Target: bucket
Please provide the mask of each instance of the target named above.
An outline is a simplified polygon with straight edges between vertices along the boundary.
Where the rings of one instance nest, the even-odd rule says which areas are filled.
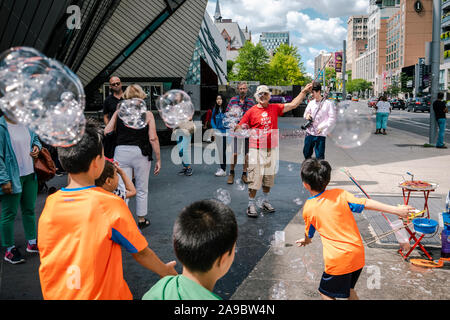
[[[396,238],[401,247],[402,251],[406,251],[406,252],[410,250],[410,247],[409,236],[407,232],[403,227],[404,227],[404,222],[400,219],[390,223],[393,230],[395,230],[401,228],[403,228],[394,232]]]
[[[424,234],[431,234],[435,232],[438,225],[438,222],[432,219],[422,218],[417,218],[412,221],[416,232]]]

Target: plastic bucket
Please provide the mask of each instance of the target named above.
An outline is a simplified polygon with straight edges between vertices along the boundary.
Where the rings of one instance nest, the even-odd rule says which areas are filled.
[[[417,218],[413,220],[415,231],[424,234],[431,234],[435,232],[438,225],[438,222],[432,219],[422,218]]]
[[[400,246],[403,251],[409,251],[410,247],[409,236],[407,232],[403,227],[404,227],[404,222],[400,219],[390,223],[393,230],[399,229],[401,229],[394,232],[396,238]]]

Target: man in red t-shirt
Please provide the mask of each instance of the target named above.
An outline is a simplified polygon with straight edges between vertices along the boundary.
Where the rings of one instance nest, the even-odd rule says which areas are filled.
[[[250,217],[258,218],[258,214],[256,208],[255,198],[258,190],[262,187],[263,191],[263,196],[262,209],[268,212],[275,212],[275,210],[269,202],[269,193],[274,184],[274,180],[278,159],[278,117],[298,107],[302,101],[306,98],[307,93],[311,91],[312,84],[308,84],[296,98],[289,103],[283,104],[269,104],[271,96],[269,88],[264,85],[258,87],[255,94],[255,98],[258,104],[254,106],[245,113],[238,126],[236,126],[235,131],[240,131],[243,127],[248,127],[250,133],[248,178],[249,202],[247,214]]]

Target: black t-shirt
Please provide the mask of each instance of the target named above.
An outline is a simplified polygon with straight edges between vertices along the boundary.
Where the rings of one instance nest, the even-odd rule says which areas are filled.
[[[105,99],[103,109],[103,114],[108,116],[108,118],[110,121],[114,113],[117,109],[118,103],[123,100],[123,98],[119,99],[117,98],[113,95],[110,95]]]
[[[116,130],[117,138],[116,142],[117,146],[122,145],[126,145],[139,146],[144,156],[148,156],[149,160],[153,160],[152,155],[152,148],[149,139],[149,135],[148,133],[149,127],[148,123],[145,128],[141,129],[135,129],[127,127],[121,119],[117,116]]]
[[[433,107],[435,114],[436,119],[439,119],[446,118],[445,107],[446,109],[446,103],[443,101],[436,100],[433,104]]]

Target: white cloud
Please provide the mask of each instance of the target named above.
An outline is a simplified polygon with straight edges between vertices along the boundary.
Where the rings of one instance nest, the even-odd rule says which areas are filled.
[[[314,61],[312,59],[310,59],[308,60],[307,61],[305,66],[309,71],[310,69],[314,70]]]

